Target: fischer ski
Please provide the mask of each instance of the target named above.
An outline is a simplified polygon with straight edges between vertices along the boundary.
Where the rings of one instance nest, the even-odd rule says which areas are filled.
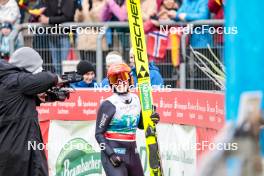
[[[135,61],[138,83],[138,87],[140,94],[140,98],[144,127],[145,134],[146,140],[146,147],[148,159],[148,164],[150,172],[150,176],[161,176],[163,175],[161,163],[161,159],[159,151],[158,141],[157,140],[156,127],[150,117],[153,111],[152,106],[152,93],[150,81],[150,76],[148,59],[146,49],[145,37],[144,33],[143,24],[140,5],[140,0],[127,0],[128,22],[129,20],[130,35],[133,49],[135,57]]]

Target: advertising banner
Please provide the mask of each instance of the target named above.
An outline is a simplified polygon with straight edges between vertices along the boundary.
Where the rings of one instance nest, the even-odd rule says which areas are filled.
[[[49,135],[46,144],[47,149],[50,174],[52,176],[77,176],[92,175],[97,176],[105,175],[102,167],[100,153],[100,148],[94,137],[95,129],[95,121],[70,121],[52,120],[49,125]],[[195,127],[175,124],[159,124],[157,127],[159,138],[160,149],[161,153],[164,172],[165,176],[184,175],[195,175],[196,163],[196,153],[195,149],[191,147],[196,143],[196,132]],[[143,130],[137,130],[137,139],[138,151],[140,154],[141,160],[145,175],[149,175],[147,164],[147,159],[144,135]]]
[[[160,114],[161,118],[161,122],[168,123],[172,123],[190,125],[209,128],[215,129],[219,129],[223,126],[225,121],[224,116],[225,116],[224,105],[224,97],[223,93],[210,92],[202,91],[192,91],[173,89],[166,89],[161,91],[153,89],[153,95],[154,103],[157,107],[157,110]],[[110,91],[94,89],[89,90],[79,90],[72,93],[70,99],[64,102],[60,102],[48,103],[42,104],[38,109],[40,121],[51,120],[84,120],[84,121],[96,119],[96,113],[99,106],[102,101],[112,94]]]

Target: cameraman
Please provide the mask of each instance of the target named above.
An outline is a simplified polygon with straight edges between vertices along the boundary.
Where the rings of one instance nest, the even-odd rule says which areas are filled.
[[[38,113],[36,108],[40,103],[40,99],[38,98],[38,94],[42,93],[58,83],[59,77],[56,75],[49,72],[42,72],[42,59],[36,51],[28,47],[24,47],[15,51],[11,57],[9,63],[3,60],[0,60],[0,176],[48,176],[48,170],[47,161],[44,150],[39,150],[36,146],[36,150],[30,147],[29,143],[36,144],[43,143],[38,118]]]

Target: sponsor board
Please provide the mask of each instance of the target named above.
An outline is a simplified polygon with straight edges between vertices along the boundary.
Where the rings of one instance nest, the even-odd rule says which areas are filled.
[[[224,93],[215,93],[204,91],[190,91],[174,89],[169,89],[165,91],[158,91],[153,94],[153,104],[156,105],[158,111],[161,117],[161,122],[166,123],[172,123],[190,125],[215,129],[221,129],[225,122],[224,97]],[[102,91],[100,92],[93,90],[77,90],[76,92],[72,93],[70,99],[63,102],[46,103],[41,105],[38,109],[40,121],[51,120],[95,120],[97,110],[101,102],[111,95],[111,93]]]
[[[48,159],[50,174],[52,176],[80,176],[89,175],[98,176],[105,175],[100,158],[100,148],[94,137],[95,129],[95,121],[71,121],[51,120],[49,128],[49,135],[45,142],[49,144],[48,152]],[[196,140],[196,131],[194,126],[186,126],[174,124],[160,124],[157,126],[158,130],[158,135],[161,136],[159,140],[160,146],[160,150],[163,164],[163,171],[166,176],[183,175],[195,175],[196,163],[196,152],[193,148],[187,147],[195,144]],[[147,156],[145,144],[144,130],[137,130],[137,145],[145,175],[149,175],[149,171],[147,165]],[[181,142],[181,146],[177,145]]]

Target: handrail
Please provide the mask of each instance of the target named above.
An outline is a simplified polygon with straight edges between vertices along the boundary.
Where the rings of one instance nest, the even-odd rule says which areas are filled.
[[[110,21],[108,22],[82,22],[84,23],[71,22],[61,23],[60,25],[63,27],[68,27],[72,26],[81,27],[102,27],[104,26],[109,28],[118,27],[128,27],[128,22]],[[177,22],[170,20],[165,20],[158,23],[161,25],[171,25],[169,26],[175,25],[180,26],[189,25],[191,24],[195,26],[204,25],[219,25],[224,24],[224,20],[200,20],[189,22]],[[35,26],[40,27],[51,26],[53,25],[44,25],[40,23],[24,23],[18,26],[20,27],[18,28],[23,29],[27,28],[30,26]]]

